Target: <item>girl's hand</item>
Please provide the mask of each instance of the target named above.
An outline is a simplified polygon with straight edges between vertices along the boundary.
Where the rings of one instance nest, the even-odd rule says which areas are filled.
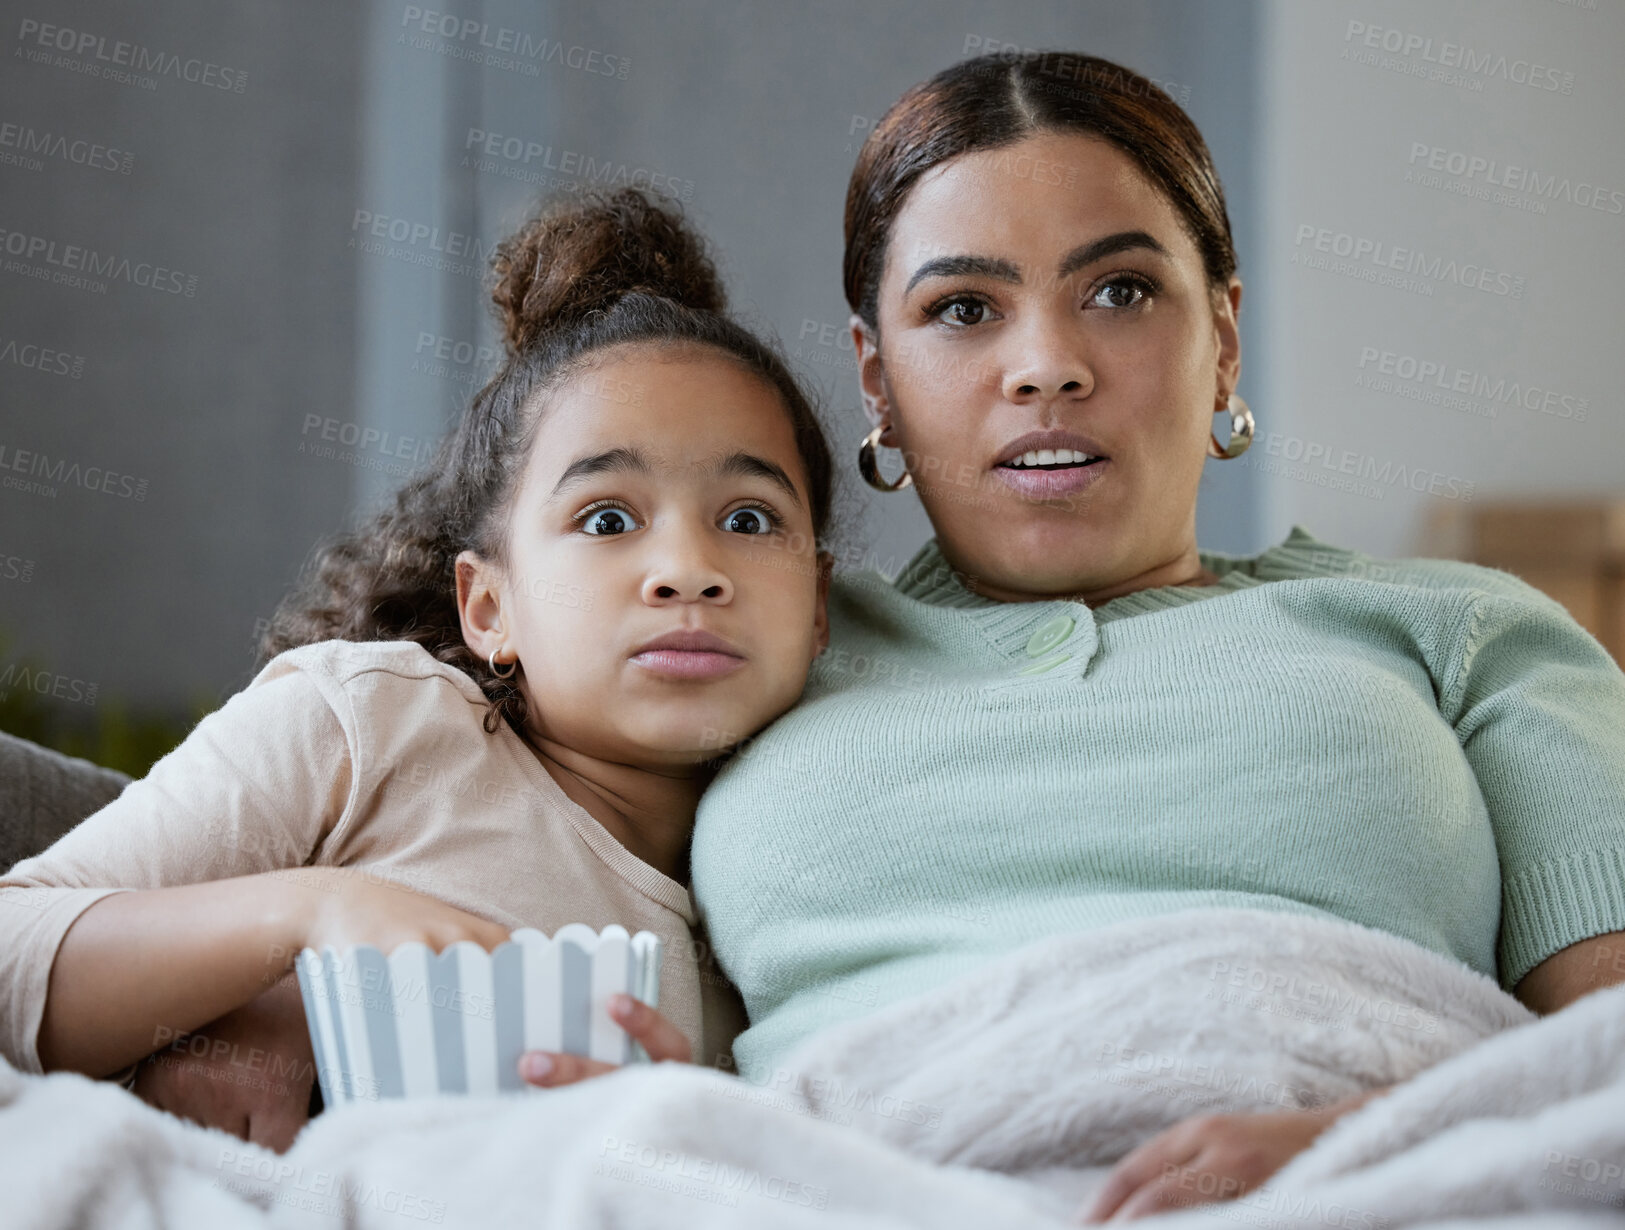
[[[666,1018],[655,1009],[628,995],[618,994],[609,997],[608,1008],[610,1015],[634,1039],[642,1045],[652,1061],[691,1063],[691,1047],[686,1037]],[[556,1087],[570,1084],[618,1070],[618,1066],[574,1055],[532,1050],[522,1055],[519,1061],[520,1076],[527,1082],[542,1087]]]
[[[319,949],[327,944],[339,948],[361,944],[371,944],[387,954],[402,943],[420,942],[437,952],[466,939],[489,951],[510,938],[508,929],[419,893],[402,888],[348,867],[310,867],[282,874],[297,878],[307,886],[319,890],[308,895],[315,905],[304,923],[303,946]]]

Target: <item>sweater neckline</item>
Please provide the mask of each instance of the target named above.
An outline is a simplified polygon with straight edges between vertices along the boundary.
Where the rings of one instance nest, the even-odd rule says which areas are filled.
[[[1013,623],[1027,621],[1034,609],[1055,603],[1089,610],[1096,624],[1145,612],[1171,609],[1278,580],[1344,573],[1355,552],[1325,544],[1300,525],[1293,526],[1286,539],[1255,556],[1238,556],[1199,550],[1200,562],[1219,577],[1212,585],[1179,585],[1155,587],[1124,595],[1091,608],[1076,600],[1062,598],[1007,602],[987,597],[968,588],[944,558],[935,536],[926,542],[891,583],[897,593],[931,606],[1001,613]]]
[[[499,737],[504,739],[512,754],[538,791],[568,822],[593,853],[624,881],[657,904],[676,913],[690,926],[696,925],[697,917],[688,888],[630,852],[592,815],[567,795],[527,742],[505,721],[499,724]]]

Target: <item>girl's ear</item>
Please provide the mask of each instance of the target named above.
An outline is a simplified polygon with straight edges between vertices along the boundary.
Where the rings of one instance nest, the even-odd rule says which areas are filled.
[[[849,325],[852,335],[861,395],[865,412],[872,426],[879,425],[887,419],[890,407],[885,385],[884,374],[878,350],[878,340],[874,331],[857,314],[850,316]],[[888,444],[883,435],[882,444]]]
[[[817,553],[818,578],[814,618],[815,644],[815,657],[822,653],[828,646],[830,635],[827,606],[828,594],[834,562],[834,555],[825,549]]]
[[[456,557],[455,566],[457,606],[465,644],[482,659],[505,647],[501,604],[500,573],[496,566],[471,551],[465,550]]]

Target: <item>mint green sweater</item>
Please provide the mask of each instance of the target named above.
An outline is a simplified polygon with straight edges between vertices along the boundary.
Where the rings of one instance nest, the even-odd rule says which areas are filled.
[[[1545,957],[1582,938],[1625,928],[1625,674],[1556,603],[1506,573],[1443,560],[1380,562],[1294,531],[1255,559],[1203,555],[1218,585],[1150,589],[1090,608],[1075,602],[996,603],[964,588],[931,541],[892,584],[876,573],[837,576],[831,591],[832,646],[816,662],[801,703],[734,754],[702,799],[692,850],[692,887],[724,970],[743,993],[752,1025],[734,1044],[740,1071],[760,1081],[791,1046],[818,1029],[943,983],[1032,939],[1195,907],[1238,906],[1328,915],[1392,932],[1513,985]]]

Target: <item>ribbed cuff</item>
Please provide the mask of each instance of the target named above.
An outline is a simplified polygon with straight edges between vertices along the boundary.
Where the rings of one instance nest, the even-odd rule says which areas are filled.
[[[1498,956],[1501,985],[1509,991],[1535,966],[1567,946],[1598,935],[1625,930],[1625,850],[1610,848],[1535,867],[1503,885],[1502,915]]]

